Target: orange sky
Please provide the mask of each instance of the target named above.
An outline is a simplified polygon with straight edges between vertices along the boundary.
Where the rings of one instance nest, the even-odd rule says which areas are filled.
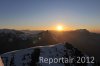
[[[43,26],[39,27],[41,26],[36,27],[32,26],[7,26],[3,27],[5,26],[0,26],[0,29],[10,29],[23,30],[57,30],[57,27],[58,25],[54,26],[47,26],[49,27],[45,26]],[[99,32],[100,34],[100,30],[98,29],[96,29],[93,27],[81,28],[83,27],[78,28],[70,26],[69,27],[67,26],[62,25],[65,32],[66,31],[80,29],[88,29],[90,31],[95,32]]]

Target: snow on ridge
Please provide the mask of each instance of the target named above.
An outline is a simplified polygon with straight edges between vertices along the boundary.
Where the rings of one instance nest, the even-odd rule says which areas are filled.
[[[55,65],[60,66],[64,66],[67,64],[59,63],[54,63],[50,64],[46,63],[39,63],[40,60],[39,57],[48,58],[57,58],[66,57],[73,56],[71,57],[76,56],[78,55],[76,54],[81,55],[83,55],[81,53],[69,44],[67,43],[68,44],[62,43],[58,43],[60,44],[45,46],[41,46],[33,47],[25,49],[19,50],[14,51],[2,54],[1,57],[3,61],[5,66],[34,66],[32,65],[37,66],[57,66]],[[69,66],[76,66],[73,64],[69,64]]]
[[[3,55],[10,54],[11,53],[15,53],[21,51],[30,50],[36,48],[46,48],[51,47],[55,46],[53,47],[64,45],[61,43],[53,45],[41,46],[37,46],[24,49],[16,50],[4,53]]]
[[[6,33],[4,34],[10,33],[15,34],[14,30],[12,29],[0,29],[0,33]]]

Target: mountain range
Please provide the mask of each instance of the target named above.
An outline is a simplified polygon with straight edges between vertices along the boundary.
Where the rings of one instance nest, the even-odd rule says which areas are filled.
[[[78,49],[83,53],[88,55],[89,56],[93,56],[95,57],[95,61],[99,62],[100,64],[100,59],[99,55],[100,56],[99,52],[100,44],[100,34],[98,33],[89,32],[89,31],[85,29],[81,29],[70,31],[64,31],[60,32],[56,31],[37,31],[21,30],[5,29],[0,29],[0,51],[1,49],[0,54],[1,54],[11,51],[24,49],[27,48],[38,46],[42,46],[55,45],[55,44],[67,42],[71,44]]]

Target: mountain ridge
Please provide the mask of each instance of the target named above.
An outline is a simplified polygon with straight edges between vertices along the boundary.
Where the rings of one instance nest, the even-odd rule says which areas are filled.
[[[94,64],[90,63],[78,63],[80,64],[75,63],[77,61],[77,57],[84,57],[82,56],[87,57],[87,55],[85,55],[80,51],[76,48],[75,48],[70,44],[66,42],[67,43],[60,43],[55,45],[41,46],[34,47],[26,49],[19,50],[6,53],[2,54],[1,57],[3,61],[4,65],[5,66],[34,66],[32,65],[37,66],[56,66],[54,65],[61,66],[73,66],[71,65],[76,66],[94,66]],[[52,64],[46,63],[39,63],[40,60],[39,57],[48,58],[59,58],[63,57],[65,58],[72,57],[76,59],[72,62],[74,63],[62,63],[63,62],[57,63],[50,63]]]
[[[5,29],[0,29],[0,50],[1,48],[0,54],[10,51],[16,50],[23,49],[36,46],[41,46],[52,45],[65,42],[71,43],[72,45],[80,50],[84,53],[85,53],[90,56],[95,56],[95,59],[100,62],[100,58],[99,56],[100,54],[97,54],[100,52],[98,51],[100,47],[100,34],[89,32],[88,30],[84,29],[80,29],[72,31],[64,31],[60,32],[56,31],[39,31],[34,33],[34,31],[22,31],[9,29],[3,30]]]

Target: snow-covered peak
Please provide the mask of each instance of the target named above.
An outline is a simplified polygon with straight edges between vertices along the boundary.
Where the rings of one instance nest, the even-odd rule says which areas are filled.
[[[1,55],[2,61],[3,59],[4,66],[77,66],[77,64],[75,63],[77,59],[76,58],[78,55],[79,57],[86,56],[80,52],[82,51],[80,51],[72,46],[71,44],[67,43],[60,43],[60,44],[45,46],[41,46],[33,47],[25,49],[19,50],[14,51],[5,53]],[[50,59],[50,58],[55,59],[55,58],[57,59],[64,57],[62,58],[67,58],[71,57],[75,59],[74,60],[71,64],[71,62],[67,63],[63,63],[63,61],[61,61],[61,58],[60,61],[57,63],[53,63],[55,62],[50,63],[46,61],[46,63],[41,61],[41,59],[39,58]],[[84,66],[92,66],[92,64],[89,64],[85,63]],[[78,64],[78,66],[82,66],[84,64]]]
[[[8,29],[0,29],[0,33],[5,33],[5,34],[9,33],[13,33],[14,34],[15,33],[14,30]]]

